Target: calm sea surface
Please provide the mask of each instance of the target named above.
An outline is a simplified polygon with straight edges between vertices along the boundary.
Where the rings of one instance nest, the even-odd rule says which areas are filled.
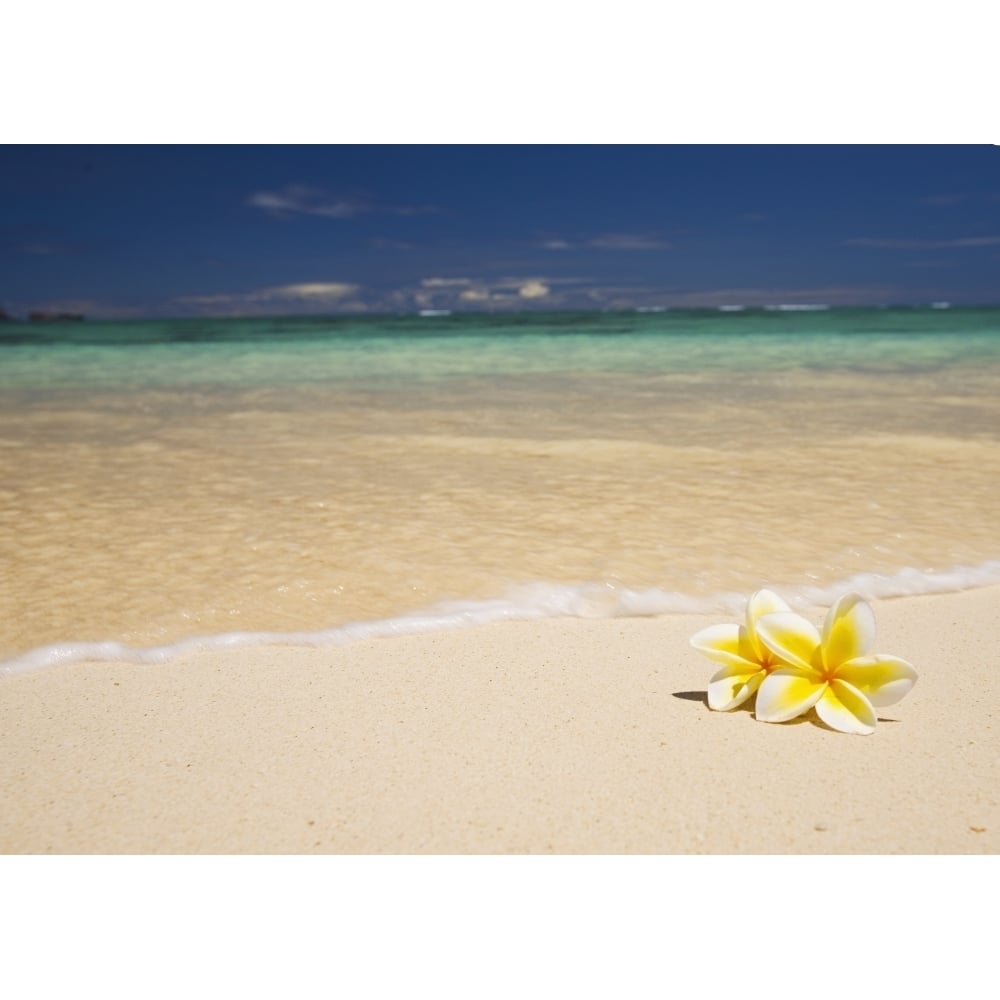
[[[526,613],[628,614],[719,607],[766,583],[798,599],[822,598],[846,583],[875,595],[949,589],[1000,578],[1000,309],[749,311],[592,314],[0,324],[0,661],[44,644],[112,640],[139,647],[174,643],[188,636],[239,631],[303,632],[387,620],[432,607],[514,609]]]

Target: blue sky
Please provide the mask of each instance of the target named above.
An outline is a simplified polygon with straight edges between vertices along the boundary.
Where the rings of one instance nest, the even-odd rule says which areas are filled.
[[[74,309],[95,316],[163,316],[410,311],[421,308],[480,309],[592,308],[789,303],[874,304],[930,302],[1000,303],[1000,153],[990,146],[8,146],[0,148],[0,307],[17,314],[40,308]]]

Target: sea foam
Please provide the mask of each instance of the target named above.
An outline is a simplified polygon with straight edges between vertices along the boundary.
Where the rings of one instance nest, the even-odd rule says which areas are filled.
[[[676,614],[742,613],[748,595],[731,591],[703,597],[653,588],[638,590],[610,583],[567,584],[540,582],[513,588],[505,597],[486,600],[445,601],[425,609],[384,619],[352,622],[313,632],[234,632],[190,637],[162,646],[139,648],[116,642],[61,642],[37,648],[0,663],[0,676],[11,676],[58,665],[85,661],[160,664],[186,654],[257,646],[330,647],[363,640],[393,637],[507,621],[568,617],[589,618],[643,617]],[[828,585],[774,586],[795,607],[827,607],[843,594],[852,591],[869,600],[956,592],[1000,583],[1000,560],[989,560],[974,566],[957,566],[940,572],[905,568],[893,574],[861,573]]]

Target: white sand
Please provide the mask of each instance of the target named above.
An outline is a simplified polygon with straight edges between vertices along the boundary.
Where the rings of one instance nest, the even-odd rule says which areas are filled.
[[[1000,586],[957,594],[877,602],[878,649],[912,661],[921,678],[904,702],[881,711],[878,729],[868,738],[831,732],[811,717],[781,726],[758,723],[750,711],[709,712],[703,694],[714,667],[687,645],[689,636],[718,617],[689,616],[620,620],[557,620],[493,625],[316,650],[276,647],[193,655],[164,665],[78,664],[0,680],[0,848],[3,852],[196,853],[577,853],[994,853],[1000,846],[1000,678],[996,640],[1000,627]]]

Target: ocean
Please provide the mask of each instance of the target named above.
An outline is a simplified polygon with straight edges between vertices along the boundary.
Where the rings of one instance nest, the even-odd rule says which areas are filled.
[[[947,591],[1000,580],[1000,309],[945,308],[785,309],[211,319],[0,325],[0,673],[86,658],[160,660],[194,646],[270,642],[319,644],[507,618],[737,610],[749,591],[768,585],[796,604],[828,603],[848,588],[876,597]]]

